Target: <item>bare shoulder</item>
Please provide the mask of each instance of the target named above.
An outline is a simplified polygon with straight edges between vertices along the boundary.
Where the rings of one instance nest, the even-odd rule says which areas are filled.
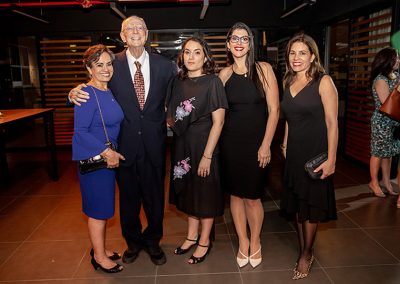
[[[324,74],[321,79],[321,83],[333,83],[333,81],[330,75],[326,74]]]
[[[260,67],[264,70],[272,70],[272,66],[268,63],[263,61],[258,61],[260,62],[257,62]]]
[[[219,73],[218,77],[220,78],[224,85],[225,85],[225,84],[228,80],[232,74],[232,68],[230,67],[226,67],[222,69]]]
[[[334,83],[330,75],[325,74],[321,79],[319,88],[320,94],[323,94],[329,92],[329,93],[332,92],[336,93],[337,91]]]
[[[272,66],[268,63],[263,61],[258,61],[256,65],[257,67],[257,71],[259,74],[259,76],[261,71],[266,77],[267,78],[271,79],[273,77],[270,77],[274,74]]]

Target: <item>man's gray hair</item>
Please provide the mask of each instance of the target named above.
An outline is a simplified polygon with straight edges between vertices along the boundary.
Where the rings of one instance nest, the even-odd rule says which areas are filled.
[[[125,19],[122,23],[121,27],[121,31],[125,31],[124,30],[126,26],[130,21],[131,20],[134,18],[136,18],[142,21],[145,28],[147,31],[147,27],[145,22],[144,19],[136,15],[133,15]]]

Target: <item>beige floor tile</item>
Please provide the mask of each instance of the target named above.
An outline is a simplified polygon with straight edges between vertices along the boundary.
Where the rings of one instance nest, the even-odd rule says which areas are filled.
[[[32,242],[23,243],[7,262],[0,267],[0,280],[4,280],[8,281],[13,280],[55,279],[71,278],[81,262],[85,250],[88,246],[88,241],[75,241]]]
[[[315,248],[315,255],[321,266],[328,267],[342,266],[371,265],[394,264],[399,262],[395,258],[360,229],[344,229],[342,230],[330,230],[318,232]]]
[[[0,243],[0,267],[7,259],[11,257],[11,256],[21,243],[19,242],[3,242],[5,243]]]
[[[338,284],[343,283],[353,283],[374,284],[378,283],[391,284],[398,284],[400,281],[400,268],[398,264],[396,265],[384,265],[368,266],[350,267],[330,268],[326,268],[326,272],[333,281]]]
[[[175,255],[173,252],[182,242],[184,238],[180,237],[172,237],[164,238],[163,243],[163,247],[168,259],[166,264],[158,268],[158,275],[190,274],[215,273],[232,272],[237,272],[238,270],[234,257],[233,250],[228,236],[220,235],[213,244],[213,246],[209,254],[204,262],[194,265],[188,264],[187,261],[193,252],[194,248],[185,255]]]
[[[160,276],[157,277],[157,284],[175,284],[179,283],[192,284],[205,284],[203,283],[212,284],[228,283],[231,284],[241,284],[242,282],[239,273],[223,273],[219,274],[208,274],[186,275],[182,275]]]

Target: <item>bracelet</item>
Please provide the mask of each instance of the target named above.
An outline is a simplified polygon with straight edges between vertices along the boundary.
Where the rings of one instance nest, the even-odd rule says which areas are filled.
[[[206,157],[203,153],[203,157],[210,160],[213,158],[210,157]]]
[[[281,143],[280,147],[282,150],[286,149],[286,145],[282,144]]]

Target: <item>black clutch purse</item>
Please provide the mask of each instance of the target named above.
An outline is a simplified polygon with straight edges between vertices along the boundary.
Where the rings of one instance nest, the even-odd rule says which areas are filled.
[[[311,159],[305,163],[305,170],[312,179],[320,179],[321,175],[322,175],[322,171],[316,172],[314,172],[315,169],[328,159],[328,155],[327,152],[323,152],[316,156]]]
[[[107,168],[107,162],[106,158],[105,158],[100,155],[96,155],[96,156],[84,160],[80,160],[78,163],[79,170],[81,174],[84,174],[92,172],[101,169]],[[112,143],[108,143],[106,144],[111,150],[116,150],[115,147]]]
[[[89,173],[100,169],[107,168],[107,163],[106,158],[103,157],[99,155],[98,155],[91,158],[79,161],[78,165],[80,173],[83,174]]]

